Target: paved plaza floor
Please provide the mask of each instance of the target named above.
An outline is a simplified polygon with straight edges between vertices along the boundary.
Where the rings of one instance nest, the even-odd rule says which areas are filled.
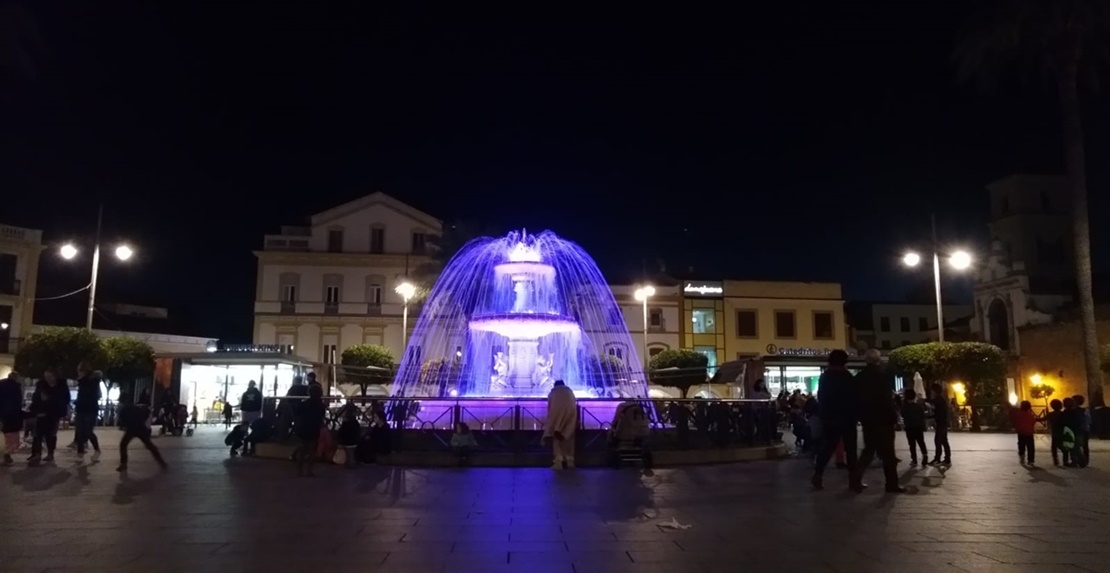
[[[884,495],[878,468],[869,471],[870,490],[857,496],[848,492],[844,473],[829,469],[825,492],[808,489],[809,465],[801,459],[661,470],[645,477],[636,470],[430,469],[320,467],[316,478],[296,478],[293,466],[279,461],[227,457],[220,432],[206,428],[194,438],[158,438],[172,469],[161,474],[141,446],[133,444],[131,471],[125,477],[116,473],[115,430],[101,431],[106,453],[100,464],[80,463],[72,453],[61,453],[56,466],[29,468],[22,464],[0,470],[0,572],[33,571],[274,571],[563,572],[808,571],[892,572],[1110,571],[1110,444],[1095,444],[1092,467],[1083,470],[1051,468],[1045,437],[1037,437],[1045,470],[1020,467],[1011,435],[952,435],[954,466],[949,470],[899,468],[911,495]],[[690,528],[673,530],[659,525],[673,520]]]

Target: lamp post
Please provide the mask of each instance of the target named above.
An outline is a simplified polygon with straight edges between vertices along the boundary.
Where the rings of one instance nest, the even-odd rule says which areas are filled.
[[[91,330],[92,328],[99,269],[101,244],[100,243],[103,207],[101,205],[98,211],[97,227],[93,252],[87,313],[86,318],[86,328]],[[60,248],[59,253],[62,258],[68,260],[74,259],[80,251],[72,243],[66,243]],[[128,246],[124,244],[116,247],[114,254],[119,261],[128,261],[135,252]]]
[[[406,280],[396,286],[395,292],[401,296],[403,300],[403,321],[402,344],[402,360],[404,359],[407,349],[407,332],[408,310],[408,303],[415,294],[416,289],[414,285]]]
[[[634,291],[634,298],[642,303],[643,325],[643,355],[645,374],[649,366],[648,353],[648,299],[655,294],[655,288],[649,285],[638,288]]]
[[[944,342],[944,324],[942,302],[941,287],[940,254],[936,236],[935,217],[933,223],[933,269],[937,318],[938,324],[938,342]],[[948,255],[949,266],[958,271],[966,270],[971,266],[972,258],[970,254],[963,250],[955,250]],[[918,253],[911,251],[904,255],[902,261],[906,266],[915,267],[921,263],[922,258]]]

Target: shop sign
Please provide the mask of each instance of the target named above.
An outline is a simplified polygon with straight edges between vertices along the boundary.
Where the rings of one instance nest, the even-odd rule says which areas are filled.
[[[702,281],[700,282],[687,282],[683,289],[684,294],[694,296],[718,296],[723,295],[723,283],[719,281]]]
[[[836,349],[826,348],[817,348],[801,347],[797,348],[779,347],[774,344],[767,344],[766,351],[767,355],[800,357],[821,357],[826,356]],[[855,351],[848,350],[849,356],[856,355]]]
[[[283,353],[287,351],[289,347],[282,345],[264,345],[242,344],[229,344],[222,347],[221,352],[252,353]]]

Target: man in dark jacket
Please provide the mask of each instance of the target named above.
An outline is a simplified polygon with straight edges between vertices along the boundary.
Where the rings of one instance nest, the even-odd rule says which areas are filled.
[[[32,453],[29,461],[31,465],[38,465],[41,461],[53,462],[57,441],[58,422],[67,415],[70,401],[69,389],[66,381],[59,376],[56,370],[47,369],[43,379],[38,381],[35,388],[30,407],[31,414],[34,418],[34,435],[32,445]],[[43,442],[46,442],[47,452],[45,459],[41,458]]]
[[[242,416],[242,421],[245,428],[249,427],[252,422],[260,417],[263,404],[263,398],[262,394],[256,387],[256,382],[252,380],[248,382],[248,388],[242,395],[240,399],[240,408]]]
[[[859,490],[866,486],[862,482],[862,475],[877,454],[881,458],[885,480],[885,490],[889,493],[903,493],[907,490],[898,484],[897,461],[894,448],[895,432],[898,416],[893,393],[894,389],[893,376],[887,373],[881,363],[881,356],[878,350],[872,349],[866,353],[866,366],[855,377],[856,383],[859,393],[859,417],[863,430],[865,445],[859,457],[853,489]]]
[[[3,434],[4,440],[4,447],[3,464],[8,465],[13,463],[12,454],[19,448],[20,434],[24,424],[24,414],[22,408],[23,394],[21,381],[17,373],[13,371],[4,379],[0,381],[0,430]]]
[[[150,415],[148,407],[144,404],[132,404],[131,394],[122,394],[119,400],[121,406],[118,418],[119,425],[124,433],[119,444],[120,454],[120,464],[116,470],[122,473],[127,471],[129,458],[128,453],[128,446],[132,440],[137,439],[145,446],[155,460],[163,470],[167,469],[167,465],[158,449],[151,439],[151,430],[147,425]]]
[[[838,443],[843,442],[849,468],[849,485],[854,488],[859,483],[856,475],[857,461],[857,395],[854,378],[846,367],[848,357],[846,351],[834,350],[829,355],[827,368],[820,376],[818,390],[818,401],[823,439],[816,459],[815,472],[811,481],[815,489],[823,489],[823,473]]]
[[[98,440],[94,430],[99,420],[101,392],[101,380],[92,370],[91,365],[87,362],[81,362],[78,366],[77,395],[74,402],[75,434],[75,440],[78,456],[84,456],[86,444],[91,442],[94,452],[92,456],[92,462],[98,462],[101,454]]]

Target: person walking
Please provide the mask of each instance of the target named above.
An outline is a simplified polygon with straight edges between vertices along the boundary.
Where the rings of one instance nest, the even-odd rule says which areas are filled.
[[[845,451],[849,472],[849,486],[855,489],[859,481],[857,475],[857,418],[858,398],[853,376],[846,368],[848,356],[844,350],[835,350],[829,353],[827,369],[820,376],[818,390],[818,400],[820,421],[824,437],[816,461],[811,483],[814,489],[823,489],[823,477],[825,468],[837,447],[837,443],[842,443]]]
[[[294,425],[294,431],[299,443],[294,455],[297,466],[297,476],[313,476],[313,467],[317,453],[318,442],[325,423],[326,407],[322,400],[322,386],[318,385],[309,386],[309,397],[303,401],[297,406]]]
[[[32,451],[29,461],[30,465],[38,465],[42,462],[54,462],[54,454],[57,444],[57,433],[60,420],[67,415],[70,402],[69,388],[65,381],[60,377],[55,369],[49,368],[44,373],[44,377],[36,383],[30,407],[31,414],[35,421],[33,434]],[[47,452],[46,458],[42,458],[42,448],[45,441]]]
[[[24,425],[24,413],[22,409],[23,391],[19,375],[13,370],[7,377],[0,381],[0,430],[3,434],[4,444],[3,465],[11,465],[14,461],[12,455],[18,450],[20,443],[20,433]]]
[[[926,466],[929,460],[924,434],[926,427],[926,412],[923,404],[917,400],[916,392],[911,388],[904,388],[904,398],[901,410],[904,428],[911,455],[911,466],[916,466],[918,462],[917,452],[920,448],[922,468]]]
[[[242,395],[240,399],[241,421],[244,426],[249,428],[252,422],[262,416],[263,396],[261,392],[257,389],[255,381],[251,380],[248,384],[248,388]]]
[[[556,380],[553,387],[548,396],[547,415],[543,438],[551,441],[553,450],[553,461],[552,470],[574,469],[575,445],[575,432],[577,424],[577,409],[576,398],[572,390],[561,380]]]
[[[934,443],[934,458],[930,465],[938,465],[951,466],[951,451],[948,439],[948,435],[950,420],[948,403],[945,399],[943,387],[938,382],[931,385],[931,394],[930,403],[932,407],[935,428]],[[943,452],[944,459],[940,460]]]
[[[91,461],[94,463],[99,461],[101,454],[98,438],[95,434],[95,428],[98,423],[101,397],[101,380],[96,376],[88,362],[82,361],[78,366],[77,395],[74,404],[75,426],[75,440],[78,456],[84,456],[87,445],[91,443],[93,450]]]
[[[867,486],[862,481],[863,474],[876,455],[881,459],[885,481],[885,492],[890,493],[903,493],[907,490],[898,484],[897,463],[894,446],[895,438],[895,428],[898,418],[897,408],[894,398],[894,380],[892,375],[885,371],[881,363],[881,353],[876,349],[871,349],[865,354],[866,366],[854,377],[859,393],[859,418],[863,429],[864,447],[857,462],[856,479],[852,486],[853,491],[860,491]]]
[[[123,473],[127,471],[129,458],[128,453],[128,446],[132,440],[139,439],[163,470],[169,469],[159,450],[151,439],[151,430],[147,423],[151,414],[146,404],[133,404],[131,394],[122,394],[119,400],[121,407],[118,416],[119,426],[124,432],[119,445],[120,455],[120,464],[116,471]]]

